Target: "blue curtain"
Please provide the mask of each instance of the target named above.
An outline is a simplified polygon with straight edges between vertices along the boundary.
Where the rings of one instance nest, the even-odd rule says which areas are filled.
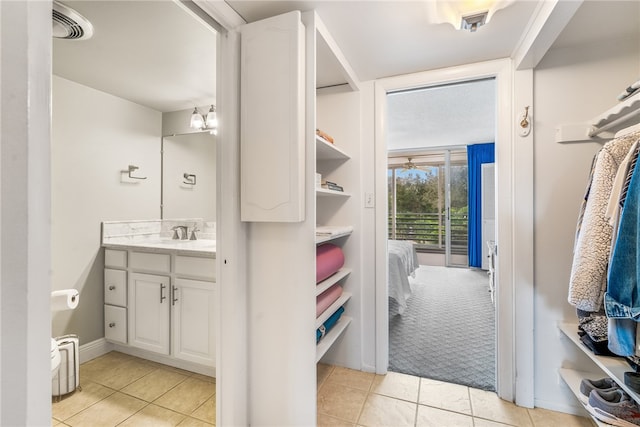
[[[482,144],[467,145],[468,169],[468,246],[469,266],[474,267],[482,267],[482,234],[481,189],[481,165],[484,163],[494,163],[495,159],[495,143],[485,143]]]

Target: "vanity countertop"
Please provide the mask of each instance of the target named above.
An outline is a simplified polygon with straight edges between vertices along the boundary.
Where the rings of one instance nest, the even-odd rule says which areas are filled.
[[[103,242],[103,247],[111,249],[133,250],[142,249],[146,252],[163,253],[171,253],[180,255],[216,258],[216,240],[201,239],[197,240],[178,240],[162,238],[154,239],[129,238],[123,237],[121,238],[112,238],[107,242]]]

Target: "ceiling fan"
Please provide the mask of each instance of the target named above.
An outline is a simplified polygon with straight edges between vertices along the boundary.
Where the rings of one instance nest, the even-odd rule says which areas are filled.
[[[416,170],[416,169],[420,170],[424,170],[422,166],[418,165],[413,162],[412,161],[412,157],[407,157],[407,163],[406,161],[403,165],[403,172],[410,170]]]

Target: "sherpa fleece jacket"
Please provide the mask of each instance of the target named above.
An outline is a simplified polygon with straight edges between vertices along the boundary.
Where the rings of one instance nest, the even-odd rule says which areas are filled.
[[[613,227],[609,224],[606,215],[609,199],[618,167],[629,151],[634,142],[640,137],[640,132],[635,132],[612,140],[604,145],[597,156],[591,183],[586,198],[586,202],[574,249],[574,254],[570,279],[568,301],[578,309],[586,311],[597,311],[601,308],[607,281],[607,267],[610,254]]]

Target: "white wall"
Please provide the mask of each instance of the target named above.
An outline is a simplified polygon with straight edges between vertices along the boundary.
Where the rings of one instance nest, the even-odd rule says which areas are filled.
[[[586,185],[592,158],[601,145],[595,142],[568,144],[554,143],[554,127],[559,124],[584,122],[616,104],[616,94],[640,76],[640,29],[635,37],[550,50],[534,72],[534,122],[535,142],[534,150],[535,250],[535,406],[570,412],[581,411],[579,403],[558,376],[557,371],[561,366],[593,371],[597,368],[565,338],[561,337],[556,326],[560,320],[577,322],[574,308],[567,303],[568,284],[577,216]]]
[[[72,311],[53,313],[53,334],[57,336],[69,333],[79,334],[80,345],[103,337],[103,252],[100,247],[100,223],[105,220],[152,219],[160,217],[160,157],[161,113],[59,77],[53,76],[52,155],[52,290],[74,288],[80,291],[80,302],[78,308]],[[130,164],[138,166],[135,176],[147,176],[145,180],[125,183],[121,182],[122,173]]]

